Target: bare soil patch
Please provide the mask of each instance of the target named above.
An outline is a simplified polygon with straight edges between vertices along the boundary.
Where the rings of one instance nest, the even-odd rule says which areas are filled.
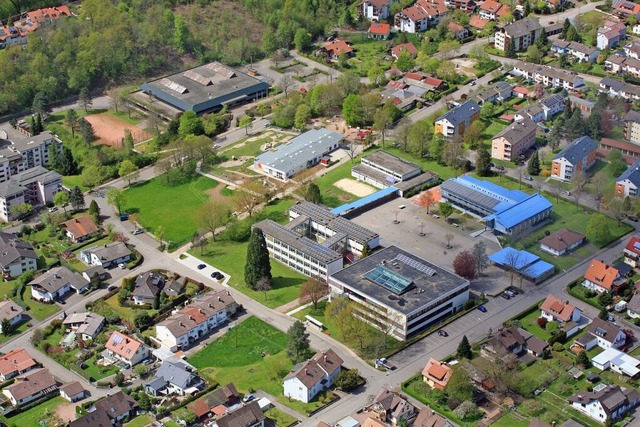
[[[376,190],[365,184],[352,179],[347,178],[343,178],[333,184],[333,185],[342,190],[352,194],[358,197],[363,197],[367,196],[376,192]]]
[[[56,414],[64,423],[68,422],[73,421],[77,418],[76,407],[79,403],[70,403],[61,405],[56,408]]]
[[[135,142],[145,141],[153,136],[150,133],[140,127],[131,124],[123,120],[108,113],[102,113],[86,116],[85,118],[92,126],[95,134],[98,139],[97,143],[99,144],[111,146],[119,149],[122,145],[127,128],[131,133]]]

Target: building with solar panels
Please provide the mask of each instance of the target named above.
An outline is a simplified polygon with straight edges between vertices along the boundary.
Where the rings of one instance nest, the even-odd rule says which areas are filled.
[[[144,93],[157,99],[180,111],[193,111],[198,114],[218,111],[224,107],[247,102],[266,97],[269,89],[268,83],[216,62],[212,62],[192,69],[142,84],[140,88]]]
[[[462,310],[469,297],[469,281],[455,274],[403,250],[395,246],[389,246],[345,268],[329,277],[330,298],[347,297],[355,303],[358,317],[374,327],[384,331],[399,340],[405,340],[437,324],[447,317]]]
[[[287,266],[309,277],[326,277],[343,269],[345,257],[349,261],[362,254],[363,245],[368,244],[371,249],[379,247],[379,235],[342,217],[333,214],[325,208],[309,202],[298,202],[289,209],[290,222],[283,226],[271,220],[265,220],[258,222],[253,226],[263,231],[270,257]]]
[[[510,235],[521,234],[533,229],[547,221],[553,212],[553,204],[543,196],[537,193],[530,195],[518,190],[510,190],[488,181],[479,180],[469,176],[463,176],[445,181],[441,186],[442,201],[448,201],[458,209],[483,219],[487,228],[492,229],[497,233]]]

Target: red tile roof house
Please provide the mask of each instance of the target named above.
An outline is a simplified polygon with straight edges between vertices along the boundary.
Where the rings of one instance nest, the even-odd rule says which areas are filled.
[[[598,260],[592,260],[592,261],[584,276],[584,280],[581,285],[599,293],[608,292],[612,292],[625,282],[625,278],[621,277],[617,269]]]
[[[633,236],[629,241],[625,247],[623,251],[624,258],[624,262],[636,269],[640,264],[640,238]]]
[[[561,256],[584,244],[586,240],[586,236],[584,235],[565,228],[551,234],[540,240],[540,250],[551,254],[555,256]]]
[[[382,23],[372,22],[368,31],[368,38],[376,40],[388,40],[390,33],[390,25],[386,23]]]
[[[450,366],[431,357],[422,372],[423,379],[430,387],[444,391],[453,372]]]
[[[98,231],[98,228],[91,217],[87,215],[83,215],[72,219],[61,224],[62,227],[66,228],[66,233],[70,240],[74,243],[80,242],[89,238]]]
[[[391,55],[394,59],[398,59],[402,51],[405,50],[410,54],[411,54],[412,59],[416,57],[418,53],[418,50],[414,44],[409,42],[409,43],[400,44],[396,46],[391,49]]]
[[[16,381],[2,390],[3,395],[15,406],[23,405],[52,393],[57,393],[58,389],[58,383],[48,370],[44,368],[40,368],[29,372],[16,378]]]
[[[565,301],[564,301],[552,294],[549,294],[541,306],[541,317],[545,318],[549,321],[557,322],[568,337],[573,335],[579,331],[579,324],[581,317],[581,310]]]
[[[5,381],[14,377],[25,373],[38,366],[38,364],[29,354],[25,349],[16,349],[0,357],[0,381]]]
[[[149,347],[137,340],[115,330],[108,340],[105,347],[105,352],[107,357],[125,362],[127,364],[131,367],[139,363],[143,360],[149,357],[150,353]]]
[[[341,55],[346,55],[347,57],[351,57],[354,55],[354,51],[350,44],[346,41],[341,39],[337,39],[335,40],[324,44],[321,50],[325,52],[328,56],[330,61],[337,61]]]
[[[449,22],[447,27],[448,31],[452,32],[455,36],[455,38],[459,40],[463,40],[465,38],[469,35],[469,31],[463,26],[454,22]]]

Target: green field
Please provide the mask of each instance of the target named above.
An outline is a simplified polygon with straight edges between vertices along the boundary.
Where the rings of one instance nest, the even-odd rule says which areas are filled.
[[[28,311],[28,315],[37,320],[43,320],[51,316],[59,311],[60,309],[57,304],[42,304],[31,299],[31,290],[29,286],[24,286],[22,293],[23,300],[29,309]]]
[[[164,227],[166,231],[165,241],[169,241],[170,248],[176,248],[188,241],[197,230],[195,217],[198,208],[206,203],[209,199],[207,191],[219,185],[216,181],[200,176],[187,183],[176,185],[165,185],[155,178],[126,190],[127,202],[123,210],[130,213],[138,213],[138,222],[152,233],[159,225]]]
[[[145,427],[151,425],[155,419],[150,415],[146,414],[147,415],[142,415],[135,418],[131,421],[124,424],[124,427]]]
[[[6,425],[20,427],[25,426],[39,426],[42,421],[48,424],[44,425],[54,425],[56,416],[55,413],[57,407],[68,403],[60,395],[44,402],[16,415],[10,418],[0,417],[8,424]]]
[[[274,422],[276,426],[286,427],[294,423],[297,420],[288,414],[274,407],[273,407],[265,411],[265,416]]]

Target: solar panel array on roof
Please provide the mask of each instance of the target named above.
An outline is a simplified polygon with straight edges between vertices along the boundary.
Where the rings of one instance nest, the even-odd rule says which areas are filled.
[[[183,94],[187,92],[187,88],[167,78],[160,79],[160,83],[170,89],[181,94]]]
[[[208,86],[214,83],[212,81],[211,79],[200,74],[192,70],[188,70],[184,72],[184,76],[205,86]]]
[[[378,266],[364,275],[366,278],[392,292],[397,295],[399,295],[406,291],[412,284],[411,280],[388,269],[388,268],[382,266]]]
[[[638,249],[639,251],[640,249],[640,242],[635,242],[634,244],[634,248]]]
[[[124,337],[116,334],[116,335],[113,336],[112,341],[113,344],[116,345],[120,344],[124,339]]]
[[[429,267],[422,263],[418,261],[403,254],[398,254],[395,259],[406,264],[406,265],[426,274],[429,276],[434,276],[437,272],[433,268]]]

